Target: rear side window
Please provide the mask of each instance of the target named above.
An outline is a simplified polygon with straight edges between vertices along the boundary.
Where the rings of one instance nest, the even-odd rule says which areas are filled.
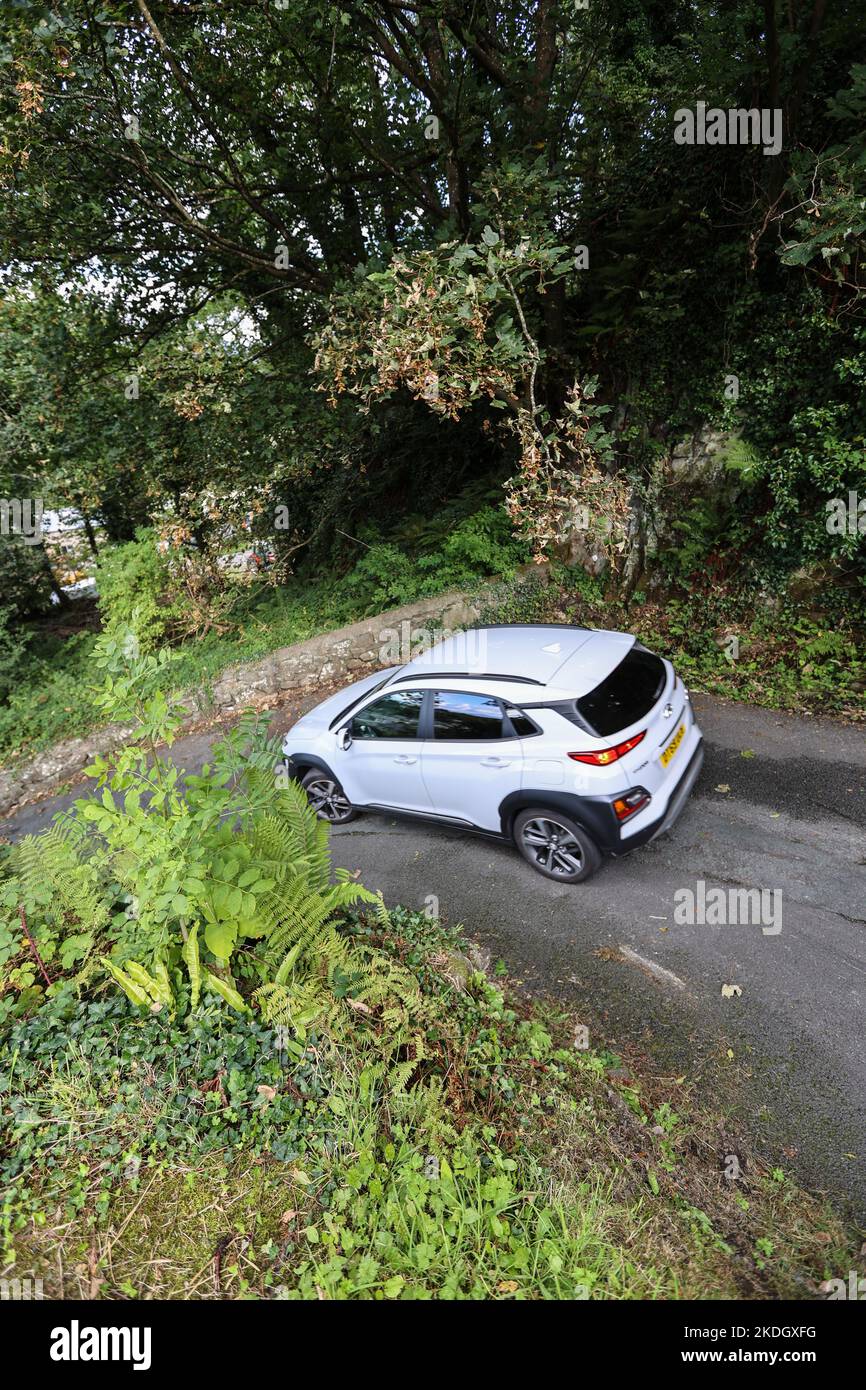
[[[642,719],[655,705],[664,689],[666,673],[662,659],[636,645],[628,653],[622,662],[591,692],[576,701],[577,711],[598,736],[605,737],[614,734]]]
[[[356,739],[414,739],[418,737],[419,718],[424,695],[424,691],[404,691],[400,690],[377,700],[354,716],[351,723],[352,737]]]
[[[510,706],[506,711],[515,735],[520,738],[533,736],[540,732],[538,728],[528,716],[522,711]]]
[[[502,707],[497,699],[480,694],[456,692],[436,692],[434,699],[434,738],[456,740],[461,739],[470,740],[503,739],[503,724]]]

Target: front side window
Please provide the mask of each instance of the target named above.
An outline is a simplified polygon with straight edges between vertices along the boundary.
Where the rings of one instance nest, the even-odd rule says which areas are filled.
[[[387,685],[392,678],[393,673],[389,673],[371,688],[359,695],[334,718],[329,726],[332,730],[346,718],[355,707],[370,696]]]
[[[375,701],[353,717],[350,730],[354,739],[417,739],[419,718],[424,695],[424,691],[407,691],[399,690]]]
[[[503,735],[503,722],[502,707],[497,699],[480,694],[456,692],[436,692],[434,699],[434,739],[468,740],[501,739]]]

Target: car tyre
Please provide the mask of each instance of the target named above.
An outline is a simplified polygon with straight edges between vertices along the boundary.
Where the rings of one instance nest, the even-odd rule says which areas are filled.
[[[346,796],[341,786],[331,774],[321,769],[315,768],[307,772],[301,780],[301,785],[307,794],[308,802],[319,818],[331,824],[345,824],[357,817],[358,813]]]
[[[586,832],[570,818],[557,810],[541,807],[534,807],[522,811],[515,817],[512,833],[518,851],[535,870],[554,881],[565,883],[577,883],[587,881],[600,866],[602,857],[597,845]]]

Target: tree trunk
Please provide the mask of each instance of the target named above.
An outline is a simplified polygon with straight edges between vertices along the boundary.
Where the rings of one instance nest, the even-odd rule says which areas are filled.
[[[49,555],[43,541],[39,546],[41,566],[46,576],[51,590],[61,607],[69,607],[69,598],[61,588],[54,572]]]

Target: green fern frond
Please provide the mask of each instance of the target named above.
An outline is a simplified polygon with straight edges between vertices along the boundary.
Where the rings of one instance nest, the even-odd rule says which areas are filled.
[[[25,897],[37,896],[49,887],[55,900],[53,912],[76,922],[95,937],[108,926],[109,912],[96,867],[82,855],[82,846],[85,842],[70,831],[68,823],[56,823],[38,836],[26,836],[13,850],[10,857],[11,873],[20,880]]]

